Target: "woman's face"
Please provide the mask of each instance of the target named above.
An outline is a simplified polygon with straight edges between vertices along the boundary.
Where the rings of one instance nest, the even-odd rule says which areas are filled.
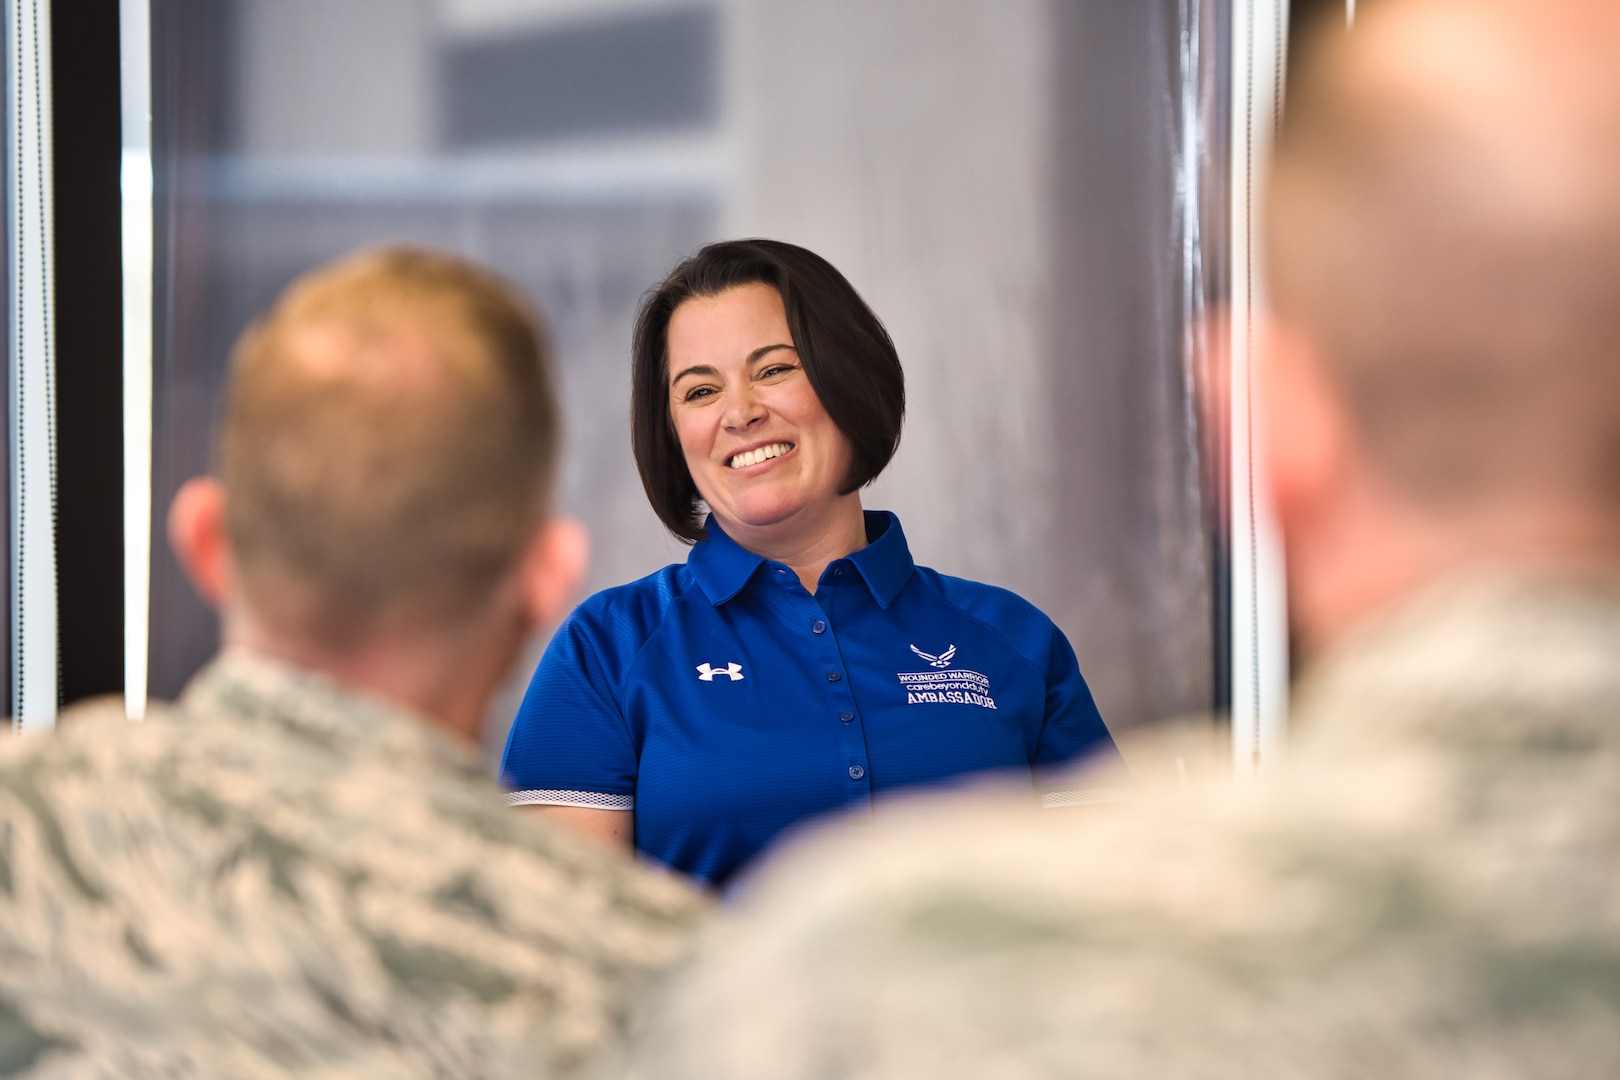
[[[853,495],[838,495],[853,455],[848,441],[829,417],[811,385],[793,344],[780,294],[770,285],[749,283],[710,297],[692,297],[675,308],[666,331],[671,416],[686,462],[698,490],[728,535],[747,546],[817,528],[830,528]]]

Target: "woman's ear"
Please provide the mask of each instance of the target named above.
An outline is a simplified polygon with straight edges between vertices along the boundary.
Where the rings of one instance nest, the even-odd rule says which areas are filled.
[[[231,572],[231,555],[225,527],[225,489],[214,477],[199,477],[186,482],[179,490],[171,503],[167,523],[169,541],[176,558],[201,597],[218,611],[227,602]]]
[[[522,566],[524,598],[530,623],[535,627],[551,624],[562,616],[575,598],[584,578],[589,560],[589,538],[584,525],[573,518],[557,517],[549,519],[537,529],[531,541]]]

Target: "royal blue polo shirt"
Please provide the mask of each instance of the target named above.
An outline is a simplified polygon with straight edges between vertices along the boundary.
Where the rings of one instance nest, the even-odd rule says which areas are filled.
[[[1049,807],[1087,801],[1087,793],[1062,790],[1060,766],[1088,754],[1116,752],[1065,636],[1040,610],[1007,590],[944,575],[914,564],[898,519],[887,511],[866,513],[868,546],[828,565],[812,595],[789,567],[745,550],[711,521],[686,561],[585,600],[557,631],[534,674],[509,736],[501,769],[511,802],[633,810],[636,849],[655,860],[719,886],[788,826],[831,810],[871,807],[896,791],[987,770],[1016,770]]]

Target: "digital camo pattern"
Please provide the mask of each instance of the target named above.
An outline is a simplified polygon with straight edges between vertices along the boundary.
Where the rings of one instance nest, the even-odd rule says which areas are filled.
[[[1504,577],[1432,594],[1333,655],[1296,689],[1296,752],[1274,783],[1035,817],[1011,804],[982,801],[917,805],[909,825],[856,849],[829,834],[781,862],[757,884],[748,916],[724,931],[667,999],[647,1039],[617,1075],[666,1080],[1147,1078],[1552,1078],[1620,1076],[1620,591],[1607,587],[1557,588]]]
[[[0,752],[0,1074],[51,1077],[536,1077],[572,1075],[622,1035],[633,998],[681,953],[705,904],[686,887],[506,808],[478,758],[400,711],[263,661],[233,654],[207,668],[179,703],[135,726],[110,702],[67,712],[56,735],[24,738]]]

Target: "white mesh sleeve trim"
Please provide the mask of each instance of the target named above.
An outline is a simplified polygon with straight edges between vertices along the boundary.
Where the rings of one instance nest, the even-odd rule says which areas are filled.
[[[1126,789],[1098,788],[1096,789],[1079,789],[1049,792],[1042,795],[1041,804],[1043,808],[1048,808],[1126,802],[1133,798],[1133,793]]]
[[[580,791],[556,790],[524,790],[505,793],[506,803],[511,806],[528,805],[549,805],[582,807],[613,810],[634,810],[634,795]]]

